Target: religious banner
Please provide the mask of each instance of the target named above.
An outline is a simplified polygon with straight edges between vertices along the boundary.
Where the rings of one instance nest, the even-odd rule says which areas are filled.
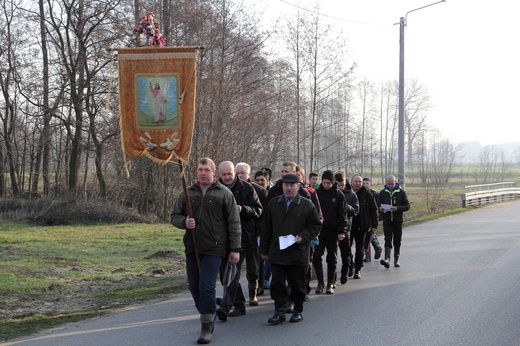
[[[190,152],[194,125],[196,90],[196,69],[198,53],[198,47],[146,47],[117,49],[118,53],[120,93],[120,121],[122,145],[125,157],[125,166],[140,155],[145,155],[154,161],[165,165],[174,157],[182,162],[187,161]]]

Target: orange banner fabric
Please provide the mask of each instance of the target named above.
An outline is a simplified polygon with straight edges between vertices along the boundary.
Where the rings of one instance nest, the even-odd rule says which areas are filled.
[[[125,158],[125,165],[143,154],[158,163],[165,164],[174,156],[184,162],[188,159],[191,147],[194,126],[195,112],[197,63],[198,47],[165,47],[157,48],[147,47],[118,49],[119,80],[120,86],[120,122],[122,145]]]

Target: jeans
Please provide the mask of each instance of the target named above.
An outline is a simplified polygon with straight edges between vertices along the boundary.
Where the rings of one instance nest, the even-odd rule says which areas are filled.
[[[189,289],[195,303],[195,305],[200,314],[213,314],[216,310],[216,282],[223,257],[200,254],[200,273],[198,268],[195,253],[186,254],[186,267],[188,279]]]

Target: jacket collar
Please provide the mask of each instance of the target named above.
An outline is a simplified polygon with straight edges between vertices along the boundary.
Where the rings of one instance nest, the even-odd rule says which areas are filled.
[[[293,199],[292,203],[299,204],[300,204],[301,198],[302,198],[298,192],[295,197]],[[285,204],[287,200],[286,199],[284,195],[282,194],[278,200],[278,203],[283,204]]]

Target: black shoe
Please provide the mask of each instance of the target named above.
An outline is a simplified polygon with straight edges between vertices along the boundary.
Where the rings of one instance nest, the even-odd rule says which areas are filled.
[[[348,279],[347,278],[347,273],[343,273],[342,271],[340,281],[341,284],[346,284]]]
[[[258,306],[259,304],[258,300],[256,298],[251,300],[250,299],[249,304],[251,306]]]
[[[268,323],[273,324],[277,324],[285,322],[285,321],[286,320],[285,313],[283,313],[276,311],[274,315],[270,318],[268,319]]]
[[[288,313],[293,313],[294,311],[294,302],[290,301],[286,303],[286,305],[285,312]]]
[[[261,296],[264,295],[265,292],[263,287],[259,287],[257,290],[257,296]]]
[[[332,285],[328,285],[326,290],[326,294],[333,294],[334,292],[334,287],[333,289]]]
[[[218,297],[216,299],[216,303],[219,307],[222,303],[222,298]]]
[[[227,311],[221,308],[220,308],[216,310],[216,315],[220,321],[227,321],[228,313]]]
[[[319,294],[323,293],[324,287],[324,283],[321,283],[319,281],[316,289],[315,292],[317,294]]]
[[[354,274],[354,269],[352,265],[350,267],[349,265],[348,273],[348,277],[352,277]]]
[[[379,248],[375,248],[375,255],[374,257],[376,260],[380,258],[383,250],[382,251],[382,247],[377,247]]]
[[[395,260],[394,265],[394,267],[400,267],[401,266],[399,261],[397,260]]]
[[[237,317],[243,315],[247,314],[246,313],[245,307],[234,307],[229,311],[228,316],[231,317]]]
[[[354,275],[354,279],[361,279],[361,272],[360,270],[356,270]]]
[[[388,259],[383,260],[383,258],[380,262],[380,264],[384,266],[384,267],[388,269],[390,266],[390,260]]]
[[[293,313],[290,319],[290,322],[301,322],[303,320],[303,316],[302,313],[298,312],[293,312]]]

